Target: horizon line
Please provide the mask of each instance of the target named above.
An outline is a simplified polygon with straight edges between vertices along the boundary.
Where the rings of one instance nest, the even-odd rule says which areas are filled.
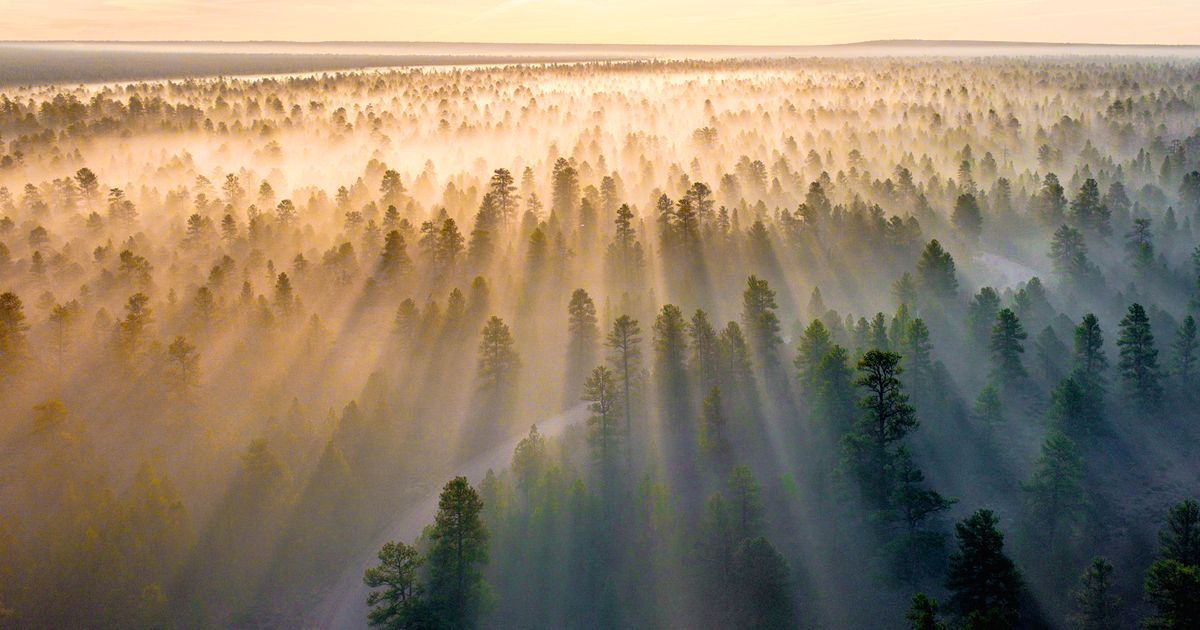
[[[454,45],[481,46],[629,48],[781,49],[837,48],[900,45],[948,46],[1059,47],[1148,48],[1198,48],[1200,43],[1174,44],[1090,42],[1063,42],[1003,40],[893,38],[821,44],[714,44],[668,43],[520,42],[410,40],[281,40],[277,39],[245,40],[198,39],[161,40],[145,39],[0,39],[0,44],[155,44],[159,45],[182,44],[227,44],[257,45],[268,44],[331,45]]]

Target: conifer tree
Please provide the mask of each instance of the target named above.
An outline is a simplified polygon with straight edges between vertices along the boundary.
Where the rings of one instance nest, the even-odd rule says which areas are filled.
[[[950,556],[945,586],[951,592],[950,607],[959,617],[965,628],[1013,628],[1020,618],[1019,601],[1022,589],[1022,579],[1015,565],[1004,553],[1004,536],[997,528],[998,519],[991,510],[981,509],[955,525],[959,549]]]
[[[1011,388],[1027,375],[1020,356],[1025,351],[1022,343],[1028,336],[1015,313],[1010,308],[999,311],[993,326],[989,348],[992,359],[992,377],[1004,388]]]
[[[367,604],[372,607],[367,619],[371,626],[402,630],[414,630],[425,627],[432,622],[427,604],[424,600],[424,588],[420,581],[418,572],[425,562],[416,548],[401,542],[387,542],[378,553],[379,564],[366,570],[363,578],[365,585],[374,590],[368,596]]]
[[[519,357],[514,347],[514,340],[508,327],[499,317],[492,316],[483,329],[481,342],[479,348],[478,371],[480,381],[483,388],[492,395],[503,395],[507,390],[512,388],[521,364]]]
[[[1121,599],[1113,593],[1113,566],[1102,557],[1096,556],[1080,577],[1077,588],[1072,592],[1073,607],[1071,618],[1074,627],[1080,630],[1117,630],[1120,626],[1120,613]]]
[[[588,403],[588,408],[591,414],[588,420],[589,437],[588,441],[592,448],[596,461],[603,467],[610,467],[614,461],[620,438],[620,401],[613,372],[604,366],[597,366],[586,380],[584,384],[582,400]]]
[[[1158,351],[1154,346],[1154,339],[1147,314],[1140,304],[1135,303],[1131,305],[1126,316],[1120,321],[1120,331],[1117,345],[1120,350],[1119,368],[1125,393],[1143,409],[1149,409],[1157,406],[1162,396],[1162,387],[1157,359]]]
[[[861,481],[864,494],[876,509],[886,508],[895,485],[891,475],[896,454],[892,445],[904,438],[918,423],[913,407],[908,404],[908,398],[898,377],[901,372],[899,354],[871,349],[858,363],[859,378],[854,384],[866,392],[859,405],[865,411],[857,421],[852,431],[843,438],[843,444],[848,456],[848,464]]]
[[[488,533],[481,519],[483,504],[476,490],[470,486],[466,478],[461,476],[453,479],[445,485],[440,496],[435,521],[429,533],[431,547],[428,554],[429,574],[429,595],[436,614],[442,626],[462,628],[474,627],[486,601],[486,588],[480,567],[489,560]]]
[[[775,301],[775,292],[769,288],[767,281],[752,275],[747,280],[747,288],[743,294],[742,323],[752,347],[765,368],[773,366],[778,360],[777,349],[782,342],[779,319],[775,312],[777,305]]]
[[[662,401],[673,414],[680,414],[685,410],[687,400],[686,359],[687,346],[686,333],[686,324],[679,308],[670,304],[663,306],[654,324],[654,347],[655,353],[654,372]],[[676,416],[675,420],[679,421],[683,419]]]
[[[606,339],[606,345],[608,349],[608,361],[617,381],[621,400],[621,406],[624,417],[624,428],[627,439],[631,437],[633,397],[641,375],[641,332],[637,321],[623,314],[615,320],[612,328]]]

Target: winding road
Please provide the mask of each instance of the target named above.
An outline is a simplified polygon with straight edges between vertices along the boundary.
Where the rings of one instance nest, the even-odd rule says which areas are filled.
[[[427,524],[432,522],[436,513],[440,491],[440,486],[398,514],[386,531],[364,556],[347,566],[332,589],[324,597],[314,613],[312,627],[342,630],[361,630],[366,628],[367,607],[366,602],[368,591],[362,579],[365,570],[377,563],[376,552],[385,542],[396,540],[413,541]],[[525,436],[521,435],[501,444],[454,468],[448,474],[465,476],[474,483],[478,483],[489,469],[499,470],[509,464],[514,449]],[[580,404],[537,423],[538,432],[548,438],[557,436],[570,426],[586,418],[586,404]]]

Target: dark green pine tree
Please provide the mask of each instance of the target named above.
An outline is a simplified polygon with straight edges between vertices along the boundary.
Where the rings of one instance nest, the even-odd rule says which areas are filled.
[[[888,506],[894,487],[892,476],[895,455],[891,446],[902,439],[918,424],[914,409],[909,403],[898,376],[902,371],[899,365],[901,355],[871,349],[858,363],[860,376],[855,384],[866,392],[859,405],[864,411],[851,432],[843,436],[843,446],[847,455],[847,464],[860,481],[864,494],[875,509],[883,509]]]
[[[508,327],[499,317],[493,316],[489,320],[482,331],[482,338],[479,349],[478,372],[481,387],[494,400],[500,400],[513,389],[520,366],[520,359],[515,349],[513,337]]]
[[[1096,180],[1088,178],[1083,184],[1077,196],[1070,204],[1069,219],[1081,230],[1088,233],[1104,236],[1111,233],[1109,209],[1102,203],[1100,191]]]
[[[1030,528],[1032,537],[1049,553],[1065,553],[1074,537],[1079,534],[1086,504],[1086,497],[1083,485],[1084,465],[1075,445],[1066,435],[1053,431],[1043,442],[1040,455],[1034,465],[1034,470],[1029,480],[1020,485],[1025,495],[1027,520],[1025,524]],[[1047,560],[1059,562],[1068,556],[1064,556]]]
[[[968,305],[967,319],[970,341],[974,347],[982,351],[988,347],[992,328],[1000,308],[1001,299],[993,287],[983,287],[972,299]]]
[[[431,546],[428,556],[429,570],[429,592],[432,605],[442,627],[463,628],[474,627],[486,601],[487,590],[480,567],[488,561],[488,533],[481,519],[483,502],[464,476],[453,479],[445,485],[440,496],[438,511],[429,534]]]
[[[688,327],[691,354],[688,363],[689,370],[702,390],[706,390],[719,385],[719,370],[720,366],[718,334],[704,311],[698,309],[693,316]]]
[[[991,510],[981,509],[955,526],[959,549],[950,556],[945,586],[951,592],[950,607],[959,617],[965,628],[997,629],[1014,627],[1020,618],[1019,602],[1022,589],[1022,578],[1014,563],[1004,553],[1004,536],[997,528],[998,519]]]
[[[591,414],[588,420],[588,441],[593,451],[594,459],[605,472],[609,473],[617,460],[617,452],[622,431],[620,429],[621,422],[620,399],[616,380],[612,371],[604,366],[597,366],[586,380],[584,384],[582,400],[588,403],[588,408]],[[606,479],[609,475],[605,474],[601,477]]]
[[[621,399],[621,406],[624,422],[624,429],[627,439],[631,438],[633,398],[639,384],[642,370],[641,357],[641,332],[638,321],[623,314],[615,320],[612,328],[606,339],[606,345],[608,349],[608,361],[614,373]]]
[[[903,356],[904,371],[908,374],[907,378],[909,387],[919,401],[928,401],[928,397],[932,392],[934,366],[932,356],[932,348],[929,329],[920,317],[910,322],[901,339],[900,350]]]
[[[964,193],[957,198],[952,216],[953,223],[969,241],[977,241],[982,232],[983,218],[977,199],[974,194]]]
[[[831,431],[830,435],[842,435],[852,427],[857,409],[854,384],[854,370],[851,366],[848,351],[840,346],[834,345],[816,366],[814,384],[815,390],[814,403],[815,417],[824,419]]]
[[[912,598],[910,607],[905,616],[911,630],[945,630],[946,624],[937,619],[939,604],[935,599],[930,598],[923,593],[917,593]]]
[[[700,419],[700,433],[699,438],[701,450],[714,462],[719,465],[723,465],[727,463],[732,450],[728,436],[727,418],[724,410],[719,386],[713,386],[703,401]]]
[[[820,319],[814,319],[812,323],[805,329],[800,339],[798,353],[794,363],[799,373],[802,392],[810,396],[818,392],[818,367],[820,362],[832,348],[833,344],[828,330]]]
[[[1086,412],[1091,420],[1098,421],[1104,416],[1104,401],[1107,391],[1107,381],[1105,374],[1108,364],[1104,348],[1103,334],[1096,316],[1089,313],[1083,317],[1080,323],[1074,330],[1074,345],[1072,378],[1079,386],[1086,404]]]
[[[1083,236],[1078,230],[1063,224],[1053,235],[1049,256],[1053,265],[1053,269],[1065,286],[1075,289],[1091,288],[1099,277],[1099,271],[1089,260],[1087,247]]]
[[[763,527],[764,512],[760,494],[761,487],[751,470],[743,465],[736,465],[731,471],[728,482],[730,500],[731,520],[735,537],[739,540],[749,539],[760,535]]]
[[[379,259],[378,274],[385,279],[394,279],[404,272],[410,266],[411,261],[407,253],[404,239],[398,230],[392,230],[386,235],[384,247]]]
[[[654,324],[654,346],[655,352],[654,373],[661,401],[670,418],[676,421],[683,421],[687,418],[688,388],[686,370],[687,341],[686,336],[686,325],[682,313],[678,307],[668,304],[662,308]]]
[[[1158,351],[1154,346],[1154,339],[1147,314],[1141,304],[1133,303],[1120,323],[1120,331],[1117,344],[1120,349],[1119,366],[1124,392],[1143,409],[1155,408],[1161,400],[1163,391],[1157,358]]]
[[[372,607],[368,616],[369,625],[392,630],[414,630],[430,627],[433,622],[428,605],[424,598],[424,588],[419,579],[418,572],[425,562],[417,549],[402,542],[387,542],[378,553],[379,565],[365,570],[364,583],[371,589],[383,589],[369,593],[367,604]]]
[[[945,536],[942,532],[927,527],[927,523],[938,514],[950,508],[956,503],[957,499],[948,499],[925,485],[923,473],[917,466],[906,448],[902,446],[896,450],[892,467],[895,478],[895,488],[891,500],[903,530],[891,543],[897,575],[909,583],[914,583],[922,577],[935,574],[942,569],[941,564],[945,556]]]
[[[577,394],[579,383],[585,379],[596,362],[600,333],[597,323],[596,306],[586,290],[579,288],[572,293],[568,306],[568,332],[566,385],[570,393],[566,402],[573,401]]]
[[[1155,614],[1142,622],[1145,627],[1169,629],[1200,628],[1200,503],[1193,499],[1189,499],[1171,508],[1166,528],[1160,532],[1160,545],[1159,558],[1148,569],[1145,582],[1146,597],[1155,609]]]
[[[929,242],[923,251],[918,261],[917,270],[917,281],[923,297],[926,301],[921,304],[944,305],[946,301],[954,299],[958,291],[958,286],[955,264],[951,255],[945,251],[939,241],[935,239]]]
[[[1190,403],[1196,401],[1197,352],[1200,347],[1200,339],[1197,335],[1197,326],[1194,316],[1188,315],[1180,326],[1176,333],[1176,338],[1172,345],[1173,353],[1172,364],[1173,372],[1183,401]]]
[[[992,376],[1001,387],[1008,390],[1028,376],[1022,362],[1021,355],[1024,351],[1023,341],[1028,337],[1015,313],[1010,309],[1005,308],[999,311],[992,329],[989,347],[992,360]]]
[[[1121,599],[1113,593],[1113,566],[1102,557],[1096,556],[1080,577],[1078,585],[1072,593],[1072,611],[1070,619],[1076,629],[1083,630],[1117,630],[1120,626]]]
[[[766,538],[760,536],[744,540],[738,545],[732,560],[732,585],[735,591],[734,606],[735,627],[754,628],[767,630],[796,628],[795,608],[792,598],[790,572],[786,562]]]
[[[745,329],[747,337],[764,370],[771,368],[778,363],[778,348],[782,342],[779,319],[775,311],[777,307],[774,291],[770,289],[767,282],[752,275],[747,280],[747,288],[743,294],[742,324]]]
[[[883,351],[891,350],[890,342],[886,323],[886,316],[881,312],[878,311],[870,323],[869,332],[869,347],[862,350],[864,351],[872,349]]]

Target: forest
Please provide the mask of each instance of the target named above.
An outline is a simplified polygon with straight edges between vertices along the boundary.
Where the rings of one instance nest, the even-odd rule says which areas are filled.
[[[688,59],[420,67],[0,89],[0,628],[1081,628],[1200,628],[1200,62],[1188,57],[1105,55]]]

